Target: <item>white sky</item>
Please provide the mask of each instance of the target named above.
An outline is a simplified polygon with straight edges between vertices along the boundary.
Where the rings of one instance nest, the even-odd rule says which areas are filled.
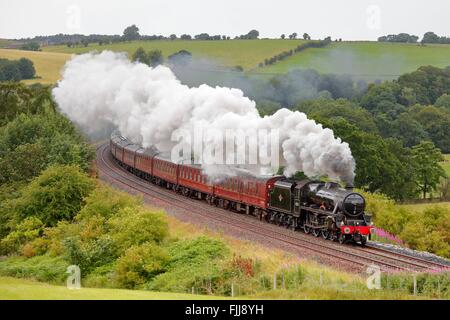
[[[187,33],[193,35],[203,32],[211,34],[224,34],[232,36],[243,34],[252,29],[260,30],[260,37],[279,37],[281,33],[289,34],[296,31],[300,36],[306,31],[314,38],[322,38],[328,35],[346,40],[373,40],[382,35],[404,32],[421,36],[428,31],[433,31],[440,35],[450,36],[450,0],[307,0],[158,0],[38,0],[0,0],[0,38],[17,38],[60,33],[105,34],[120,34],[127,25],[136,24],[140,29],[141,34],[161,34],[166,35]]]

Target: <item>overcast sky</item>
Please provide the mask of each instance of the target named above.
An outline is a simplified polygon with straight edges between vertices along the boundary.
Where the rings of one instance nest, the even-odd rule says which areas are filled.
[[[245,33],[252,29],[257,29],[260,33],[260,37],[278,37],[282,34],[296,32],[300,35],[307,31],[313,38],[322,38],[328,35],[346,40],[374,40],[379,36],[387,34],[405,32],[421,36],[428,31],[433,31],[440,35],[450,36],[450,0],[316,0],[187,0],[87,0],[0,0],[0,38],[19,38],[60,33],[105,34],[122,34],[123,29],[130,24],[136,24],[140,29],[141,34],[161,34],[166,35],[187,33],[193,35],[203,32],[233,36]]]

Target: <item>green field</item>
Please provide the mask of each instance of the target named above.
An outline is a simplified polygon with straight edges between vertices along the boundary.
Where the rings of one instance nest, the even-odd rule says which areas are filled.
[[[16,50],[0,49],[0,58],[11,58],[28,57],[34,61],[38,76],[43,78],[27,82],[35,82],[52,83],[60,78],[60,69],[73,53],[78,54],[91,51],[112,50],[132,54],[139,46],[147,50],[160,49],[165,57],[182,49],[190,51],[195,57],[207,59],[221,65],[229,67],[240,66],[251,73],[268,75],[284,73],[295,68],[311,68],[323,73],[351,74],[357,79],[363,79],[371,81],[378,79],[384,80],[396,78],[401,74],[413,71],[424,65],[432,65],[440,67],[450,66],[450,45],[429,45],[369,42],[347,42],[333,43],[324,48],[313,48],[307,49],[271,66],[261,68],[257,67],[260,62],[284,51],[295,48],[303,40],[272,40],[189,41],[177,40],[140,41],[124,42],[100,46],[96,44],[91,44],[87,47],[70,48],[66,46],[52,46],[44,47],[42,52],[35,52]]]
[[[107,45],[90,44],[88,47],[82,47],[70,48],[66,46],[49,46],[42,49],[47,52],[70,53],[83,53],[95,50],[109,50],[126,52],[132,54],[137,48],[142,47],[146,50],[156,49],[160,49],[165,57],[183,49],[187,50],[192,53],[195,57],[210,59],[215,62],[225,66],[241,66],[246,70],[254,68],[265,59],[273,56],[287,50],[293,49],[304,41],[302,40],[275,40],[238,40],[216,41],[189,41],[179,40],[137,41],[116,43]]]
[[[4,58],[8,59],[13,60],[19,59],[23,57],[28,58],[33,61],[36,71],[37,79],[23,81],[29,83],[39,82],[48,84],[49,83],[55,83],[60,77],[60,71],[67,60],[69,60],[71,56],[70,54],[55,53],[49,52],[41,52],[20,50],[4,49],[0,49],[0,58]]]
[[[92,300],[125,300],[129,299],[138,300],[193,300],[216,299],[222,298],[215,296],[197,295],[176,293],[168,293],[136,290],[106,289],[82,288],[78,290],[72,290],[62,286],[57,286],[31,280],[13,278],[9,277],[0,277],[0,300],[79,300],[83,299]]]
[[[341,42],[339,43],[333,43],[324,48],[311,48],[268,67],[259,68],[257,72],[274,73],[284,73],[295,68],[311,68],[323,73],[348,74],[354,75],[357,78],[369,80],[379,79],[383,80],[395,78],[404,73],[414,71],[419,67],[425,65],[433,65],[439,67],[443,67],[450,66],[450,45],[429,45],[423,46],[416,44],[384,43],[374,42]]]

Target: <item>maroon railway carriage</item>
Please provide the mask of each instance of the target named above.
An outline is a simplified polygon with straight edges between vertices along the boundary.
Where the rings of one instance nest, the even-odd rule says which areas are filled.
[[[135,151],[135,170],[137,175],[147,180],[151,180],[151,179],[153,175],[153,157],[159,153],[154,149],[145,149],[141,148]]]
[[[129,144],[131,145],[127,145],[124,149],[123,162],[125,166],[133,170],[129,170],[133,172],[134,172],[135,167],[136,167],[135,163],[135,159],[136,151],[142,148],[138,145],[134,144]]]
[[[278,176],[256,177],[247,175],[245,176],[227,177],[215,185],[214,192],[214,196],[219,199],[219,204],[221,207],[228,208],[231,206],[238,211],[246,211],[247,214],[255,214],[255,215],[268,208],[269,204],[269,194],[275,182],[284,177]]]
[[[153,157],[152,170],[152,174],[156,180],[156,184],[163,185],[167,181],[167,188],[172,188],[178,184],[178,164],[172,163],[170,159],[167,155],[158,154]]]
[[[111,139],[111,143],[110,144],[112,147],[112,152],[115,158],[121,162],[123,162],[124,151],[125,147],[132,144],[130,141],[123,137],[118,135],[114,135]]]
[[[207,175],[203,174],[200,165],[180,164],[178,166],[178,183],[180,187],[180,192],[186,196],[194,196],[200,199],[206,198],[210,199],[209,195],[214,195],[214,188],[213,184],[209,181]]]

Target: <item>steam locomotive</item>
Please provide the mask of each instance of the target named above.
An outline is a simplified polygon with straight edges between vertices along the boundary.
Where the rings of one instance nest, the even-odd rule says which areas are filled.
[[[188,197],[206,201],[208,204],[236,212],[255,216],[262,220],[295,230],[302,230],[306,233],[343,243],[348,242],[355,242],[364,245],[370,237],[374,230],[371,226],[370,217],[364,213],[365,201],[363,196],[353,191],[352,186],[340,187],[338,183],[307,180],[292,180],[282,176],[257,176],[247,175],[227,177],[215,183],[202,171],[200,166],[191,164],[175,163],[155,149],[145,149],[114,132],[110,140],[110,151],[113,157],[122,167],[145,180]]]

